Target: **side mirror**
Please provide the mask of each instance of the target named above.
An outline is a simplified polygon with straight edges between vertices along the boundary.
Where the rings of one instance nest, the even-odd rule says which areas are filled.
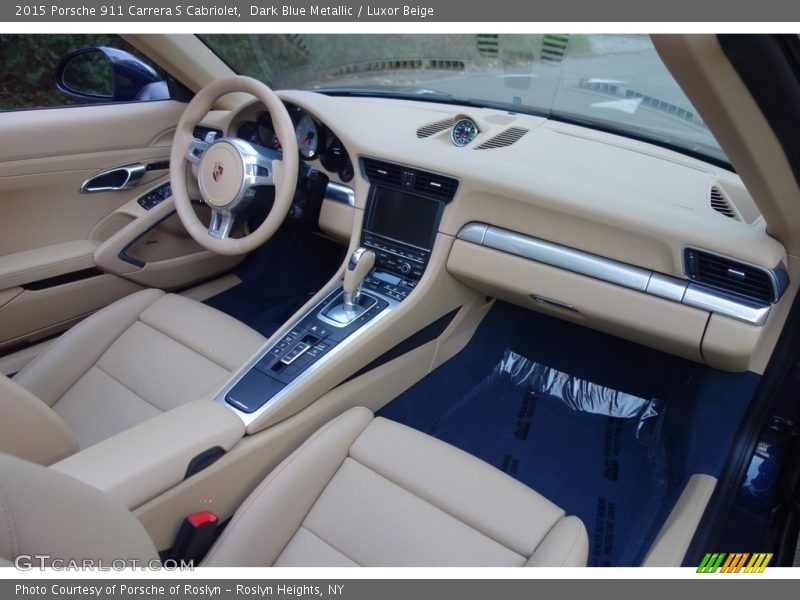
[[[168,99],[170,97],[167,83],[163,80],[153,68],[128,52],[105,46],[93,46],[72,51],[62,58],[56,69],[56,83],[58,90],[70,97],[92,102],[101,102]]]

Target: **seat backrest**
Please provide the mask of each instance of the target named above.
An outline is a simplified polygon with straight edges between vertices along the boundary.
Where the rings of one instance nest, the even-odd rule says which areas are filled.
[[[78,444],[66,423],[45,403],[10,378],[0,374],[0,452],[19,457],[38,464],[49,465],[78,451]]]
[[[66,475],[12,456],[0,454],[0,565],[3,560],[13,563],[18,556],[50,556],[41,561],[48,565],[53,559],[76,561],[79,566],[86,560],[101,561],[107,567],[117,560],[134,561],[131,565],[145,566],[158,558],[158,553],[151,539],[139,521],[122,505],[109,495]],[[31,559],[38,565],[41,559]]]

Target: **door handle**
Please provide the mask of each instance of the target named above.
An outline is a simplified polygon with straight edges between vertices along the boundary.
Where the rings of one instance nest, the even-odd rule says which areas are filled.
[[[81,184],[80,191],[86,193],[112,191],[122,190],[134,187],[138,184],[144,175],[146,170],[145,164],[140,163],[135,163],[111,168],[92,175]]]

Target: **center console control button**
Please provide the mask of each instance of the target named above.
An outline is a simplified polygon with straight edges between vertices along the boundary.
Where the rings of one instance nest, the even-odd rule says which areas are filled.
[[[322,326],[318,323],[313,323],[308,329],[309,332],[315,335],[320,338],[323,338],[329,335],[329,331]]]

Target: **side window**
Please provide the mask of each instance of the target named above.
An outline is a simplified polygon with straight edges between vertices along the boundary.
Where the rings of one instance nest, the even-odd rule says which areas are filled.
[[[67,106],[96,103],[125,102],[169,99],[170,95],[166,74],[151,64],[119,36],[100,34],[60,34],[56,35],[16,34],[0,34],[0,111]]]

